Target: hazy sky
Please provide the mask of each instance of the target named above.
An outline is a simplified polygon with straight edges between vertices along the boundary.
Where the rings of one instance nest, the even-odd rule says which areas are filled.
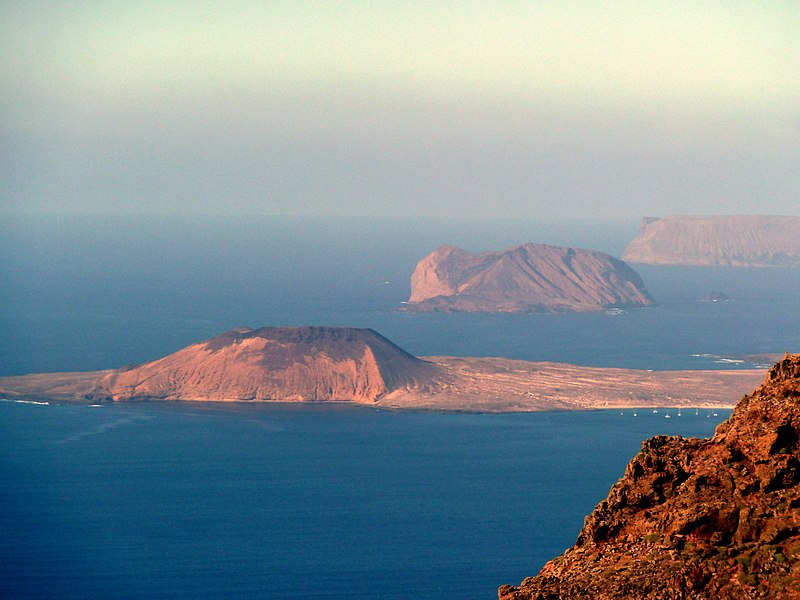
[[[540,217],[739,213],[800,214],[800,5],[795,1],[557,1],[397,1],[111,2],[5,1],[0,3],[0,210],[7,212],[165,212]]]

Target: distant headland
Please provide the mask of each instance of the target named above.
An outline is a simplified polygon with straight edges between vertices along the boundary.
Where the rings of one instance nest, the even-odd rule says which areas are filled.
[[[137,400],[166,400],[232,402],[351,402],[395,409],[495,412],[651,407],[729,407],[764,375],[762,370],[692,371],[648,371],[612,368],[598,368],[497,358],[434,357],[416,358],[373,330],[332,327],[266,327],[259,329],[239,328],[191,345],[161,359],[131,367],[95,372],[38,374],[0,378],[0,393],[4,398],[49,401],[115,402]]]
[[[787,267],[800,268],[800,217],[788,216],[670,216],[661,218],[643,218],[640,233],[629,243],[622,257],[626,261],[633,263],[665,265],[688,265],[754,267]]]
[[[453,246],[443,245],[418,262],[411,279],[411,296],[403,309],[408,311],[469,312],[594,312],[615,308],[652,306],[654,302],[637,273],[622,261],[597,251],[530,243],[503,251],[474,254]]]

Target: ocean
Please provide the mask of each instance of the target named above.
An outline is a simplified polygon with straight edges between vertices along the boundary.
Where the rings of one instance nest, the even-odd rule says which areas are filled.
[[[687,411],[664,420],[663,413],[606,411],[493,415],[389,412],[349,406],[243,406],[137,403],[113,406],[41,405],[0,402],[3,451],[0,461],[0,587],[5,598],[278,598],[491,599],[501,583],[518,582],[575,541],[584,517],[607,492],[644,439],[656,432],[708,436],[727,412]]]
[[[604,497],[644,439],[657,433],[709,436],[727,412],[686,411],[682,413],[611,411],[493,415],[396,412],[341,405],[215,405],[139,403],[99,407],[2,401],[0,409],[0,590],[8,598],[493,598],[500,584],[518,582],[575,541],[585,515]],[[531,241],[600,249],[619,256],[639,224],[625,221],[432,221],[361,219],[58,216],[19,216],[0,224],[0,375],[50,371],[95,370],[150,360],[237,326],[324,325],[371,327],[414,354],[499,356],[590,365],[655,369],[742,368],[764,363],[760,355],[800,349],[800,273],[791,270],[636,267],[660,306],[614,314],[574,315],[474,315],[404,314],[396,310],[408,296],[414,263],[443,242],[474,251],[504,248]],[[711,290],[725,293],[732,302],[697,302]]]

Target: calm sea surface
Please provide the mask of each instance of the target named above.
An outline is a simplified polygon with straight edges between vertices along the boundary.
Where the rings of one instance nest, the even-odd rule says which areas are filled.
[[[499,584],[519,581],[574,542],[584,517],[607,492],[643,439],[657,432],[707,436],[727,413],[684,411],[681,417],[643,411],[636,417],[616,411],[500,415],[403,413],[342,406],[202,406],[146,403],[115,406],[36,405],[0,402],[3,451],[0,463],[0,585],[5,598],[385,598],[389,599],[494,598]]]
[[[387,412],[348,406],[234,406],[148,403],[101,407],[0,403],[0,596],[17,598],[306,598],[492,598],[501,583],[517,582],[574,542],[584,517],[607,492],[644,439],[659,432],[707,436],[727,414],[630,412],[550,413],[498,415]],[[444,242],[478,252],[533,241],[600,249],[619,256],[639,224],[624,222],[443,222],[366,219],[219,219],[72,217],[46,218],[19,217],[0,224],[0,375],[109,368],[150,360],[237,326],[324,325],[371,327],[417,355],[481,355],[652,369],[749,367],[760,360],[745,355],[800,350],[800,272],[787,270],[637,267],[660,307],[615,314],[579,315],[407,315],[394,310],[409,296],[409,278],[417,260]],[[726,293],[733,302],[697,302],[711,290]]]

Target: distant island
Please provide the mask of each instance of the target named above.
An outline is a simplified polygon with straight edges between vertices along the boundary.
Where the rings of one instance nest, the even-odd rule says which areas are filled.
[[[505,585],[498,590],[498,600],[532,600],[582,598],[613,599],[642,598],[668,600],[683,598],[712,600],[758,598],[800,598],[800,385],[800,355],[787,356],[770,369],[762,384],[738,403],[730,419],[719,425],[711,440],[660,435],[644,442],[641,451],[630,461],[622,477],[586,519],[575,544],[517,586]],[[519,527],[536,526],[524,522]]]
[[[800,217],[786,216],[670,216],[661,218],[643,218],[640,233],[629,243],[622,257],[626,261],[633,263],[663,265],[694,265],[748,267],[800,267]]]
[[[94,403],[139,400],[165,400],[239,402],[354,402],[379,408],[495,412],[651,407],[729,407],[764,374],[759,370],[693,371],[650,371],[610,368],[598,368],[497,358],[415,357],[373,330],[330,327],[267,327],[259,329],[239,328],[185,348],[163,358],[140,365],[111,370],[79,373],[48,373],[0,378],[0,395],[9,399],[44,401],[81,401]]]
[[[441,246],[418,263],[411,279],[411,295],[404,308],[408,311],[467,312],[595,312],[616,308],[653,306],[654,302],[637,273],[623,262],[607,254],[595,251],[530,243],[502,251],[473,254],[459,248],[447,245]]]

